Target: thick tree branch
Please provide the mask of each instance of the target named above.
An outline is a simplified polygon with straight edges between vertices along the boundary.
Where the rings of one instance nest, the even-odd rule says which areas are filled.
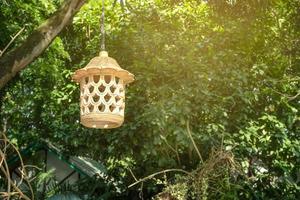
[[[48,19],[33,32],[26,40],[23,44],[8,54],[1,57],[0,62],[0,89],[4,87],[7,82],[12,79],[15,75],[38,57],[51,43],[54,39],[62,30],[79,10],[81,7],[87,0],[65,0],[61,7]]]

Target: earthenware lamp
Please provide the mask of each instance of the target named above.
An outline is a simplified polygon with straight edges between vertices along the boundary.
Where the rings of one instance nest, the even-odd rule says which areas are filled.
[[[134,81],[134,75],[120,67],[116,60],[108,56],[108,54],[105,50],[104,39],[104,5],[103,3],[102,16],[102,24],[101,29],[102,41],[101,48],[102,50],[98,56],[93,58],[83,69],[76,70],[72,78],[80,84],[80,118],[81,124],[87,127],[92,128],[109,129],[118,127],[122,125],[124,120],[125,100],[125,85]]]

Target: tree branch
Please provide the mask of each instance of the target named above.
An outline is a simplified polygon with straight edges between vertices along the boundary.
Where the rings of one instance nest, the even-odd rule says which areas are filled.
[[[51,43],[54,39],[62,30],[79,10],[82,6],[87,0],[65,0],[59,9],[48,19],[35,30],[26,40],[23,44],[8,54],[4,55],[0,60],[0,89],[4,87],[8,81],[10,81],[15,75],[38,57]]]

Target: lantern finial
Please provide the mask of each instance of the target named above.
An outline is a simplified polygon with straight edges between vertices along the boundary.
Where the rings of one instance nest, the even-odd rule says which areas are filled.
[[[100,51],[99,56],[102,57],[108,57],[108,52],[106,51]]]

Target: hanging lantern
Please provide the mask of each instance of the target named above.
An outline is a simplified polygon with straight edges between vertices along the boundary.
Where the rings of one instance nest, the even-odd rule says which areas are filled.
[[[105,51],[101,51],[99,56],[92,59],[87,66],[81,69],[77,70],[73,76],[73,80],[80,83],[80,106],[81,124],[87,127],[94,128],[101,128],[105,129],[114,128],[121,126],[124,120],[125,98],[125,85],[133,81],[134,79],[134,75],[120,67],[114,58],[108,57],[108,53]]]
[[[125,88],[126,84],[132,82],[134,79],[134,75],[120,67],[114,58],[108,57],[108,54],[105,50],[105,31],[104,27],[105,17],[104,0],[102,0],[101,30],[101,51],[99,56],[92,59],[87,66],[76,71],[73,76],[73,80],[80,83],[80,116],[81,124],[87,127],[107,129],[114,128],[121,126],[124,120],[125,100]]]

